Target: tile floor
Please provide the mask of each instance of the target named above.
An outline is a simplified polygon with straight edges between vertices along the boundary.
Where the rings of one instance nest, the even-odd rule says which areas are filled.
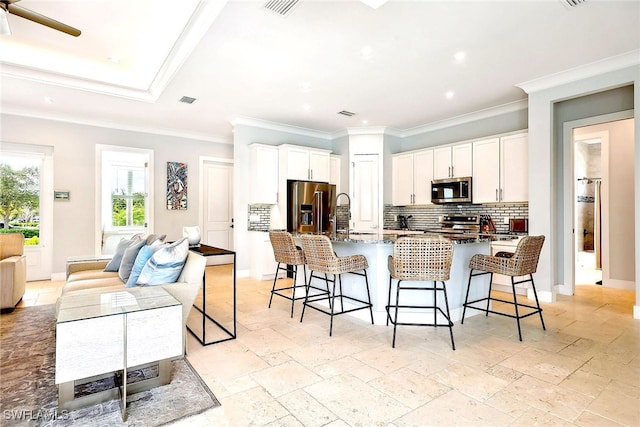
[[[305,314],[304,323],[299,322],[300,307],[297,303],[293,320],[289,316],[289,301],[275,297],[271,310],[267,308],[271,283],[239,278],[237,311],[238,339],[203,347],[189,335],[187,357],[223,405],[174,424],[178,426],[386,426],[513,425],[640,426],[640,321],[631,317],[636,293],[594,286],[578,286],[574,297],[559,296],[555,304],[543,304],[547,332],[542,330],[537,316],[523,321],[523,342],[518,342],[515,320],[494,316],[475,316],[453,326],[457,350],[451,350],[447,328],[399,327],[396,348],[391,348],[391,328],[371,325],[345,316],[335,318],[333,338],[328,336],[328,317],[313,311]],[[62,282],[31,282],[21,305],[51,304],[57,298]],[[229,279],[229,267],[207,267],[207,284]],[[219,308],[230,308],[226,302],[221,302]]]

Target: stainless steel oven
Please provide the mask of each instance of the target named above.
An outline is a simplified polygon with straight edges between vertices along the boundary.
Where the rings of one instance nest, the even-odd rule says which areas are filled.
[[[431,183],[431,197],[432,203],[438,204],[453,203],[472,203],[472,177],[461,177],[459,178],[454,178],[434,180]]]

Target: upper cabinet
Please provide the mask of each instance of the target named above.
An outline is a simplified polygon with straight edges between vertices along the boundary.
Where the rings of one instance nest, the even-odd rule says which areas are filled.
[[[255,143],[249,145],[250,162],[250,204],[273,204],[277,203],[278,197],[278,159],[279,155],[278,148],[279,147]]]
[[[499,202],[519,202],[528,201],[528,141],[527,132],[503,137],[473,142],[473,203]]]
[[[470,142],[464,144],[460,144],[438,147],[434,148],[433,153],[434,162],[433,165],[433,179],[441,179],[472,176],[472,164],[473,166],[472,151],[473,146]]]
[[[284,144],[279,146],[280,174],[282,179],[318,181],[329,182],[330,176],[330,151],[305,147]]]
[[[392,156],[392,205],[403,206],[415,204],[431,204],[431,181],[433,177],[434,153],[434,149],[428,149],[415,152],[396,155]]]

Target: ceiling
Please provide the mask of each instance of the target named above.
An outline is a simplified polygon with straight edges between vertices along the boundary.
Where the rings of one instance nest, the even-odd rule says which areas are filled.
[[[356,0],[328,1],[302,0],[284,17],[265,9],[266,1],[200,0],[21,0],[19,5],[81,29],[83,34],[75,38],[10,14],[11,36],[0,36],[1,108],[4,113],[193,137],[209,141],[232,142],[233,121],[239,117],[303,128],[331,135],[359,126],[384,126],[401,132],[500,106],[521,105],[527,96],[518,84],[640,49],[640,1],[588,1],[570,9],[561,0],[531,1],[417,1],[391,0],[376,9]],[[178,102],[182,96],[197,98],[192,104]],[[350,117],[336,114],[344,109],[356,114]],[[454,58],[457,52],[465,52],[464,60]]]

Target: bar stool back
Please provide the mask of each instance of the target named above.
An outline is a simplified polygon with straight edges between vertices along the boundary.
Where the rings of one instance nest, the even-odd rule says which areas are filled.
[[[514,253],[506,252],[500,252],[493,256],[481,254],[477,254],[472,257],[469,264],[470,272],[461,323],[463,324],[467,307],[485,312],[485,317],[490,313],[515,318],[517,322],[519,340],[522,341],[522,335],[520,319],[538,313],[540,318],[543,330],[546,330],[532,274],[536,272],[539,256],[546,236],[527,236],[522,238],[518,244]],[[494,273],[510,276],[512,285],[513,301],[506,300],[491,296],[491,284]],[[468,301],[472,278],[486,274],[490,274],[490,279],[488,296],[484,298]],[[534,296],[536,305],[534,306],[517,302],[515,284],[530,283]],[[490,309],[490,301],[497,301],[515,306],[515,315]],[[472,305],[486,300],[486,306],[483,308]],[[515,276],[529,276],[526,280],[515,281]],[[522,307],[528,310],[525,314],[519,314]]]
[[[323,235],[316,235],[306,234],[301,236],[301,242],[310,272],[307,285],[307,296],[304,302],[300,321],[302,322],[306,308],[308,307],[330,316],[330,328],[329,335],[332,336],[333,320],[334,316],[368,308],[371,316],[371,323],[374,324],[371,299],[366,269],[369,267],[365,255],[352,255],[339,257],[335,254],[330,239]],[[351,296],[343,295],[341,274],[348,273],[364,276],[367,296],[367,301]],[[312,278],[323,280],[326,285],[326,290],[312,285]],[[314,303],[327,300],[329,309]],[[345,308],[344,299],[356,305],[352,308]],[[336,297],[339,297],[340,309],[336,308]],[[317,291],[314,295],[310,295],[312,290]],[[336,290],[336,282],[338,283],[339,291]],[[329,283],[334,284],[330,290]],[[330,281],[329,275],[334,276]]]
[[[395,348],[396,330],[398,325],[445,327],[449,328],[452,347],[455,351],[455,346],[452,329],[453,324],[451,320],[445,283],[450,277],[453,249],[451,241],[443,238],[415,237],[399,237],[394,245],[393,254],[388,257],[388,268],[390,273],[387,312],[387,326],[390,322],[394,325],[392,347]],[[433,323],[398,322],[398,314],[401,309],[433,309]],[[433,291],[433,305],[399,304],[401,291]],[[437,292],[442,292],[444,296],[444,305],[446,312],[437,304]],[[393,279],[397,280],[395,304],[391,303],[392,284]],[[416,286],[403,282],[433,282],[432,286]],[[445,321],[438,324],[439,317],[443,317]],[[438,287],[439,281],[443,287]]]
[[[293,315],[295,301],[305,298],[305,296],[296,296],[296,288],[306,288],[306,274],[305,257],[302,248],[296,246],[292,236],[290,232],[279,230],[271,230],[269,235],[273,250],[274,257],[278,264],[277,265],[269,303],[269,308],[271,307],[273,296],[276,295],[291,300],[291,318]],[[287,286],[276,288],[276,284],[280,270],[288,271],[288,265],[293,266],[293,281],[291,286]],[[296,285],[299,264],[303,266],[304,280],[304,285]],[[290,294],[285,292],[285,291],[290,291]]]

